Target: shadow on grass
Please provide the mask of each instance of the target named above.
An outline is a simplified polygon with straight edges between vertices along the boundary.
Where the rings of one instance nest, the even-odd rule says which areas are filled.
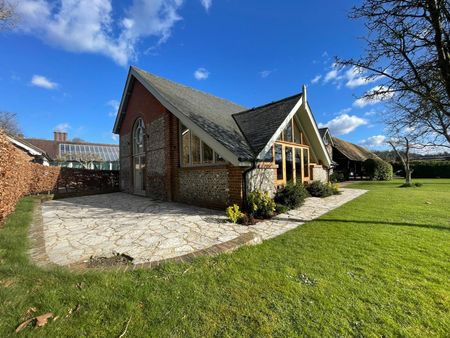
[[[276,218],[283,220],[297,222],[308,222],[310,221],[328,223],[348,223],[367,224],[365,225],[372,224],[376,224],[396,226],[414,227],[423,228],[433,229],[446,231],[450,231],[450,225],[449,227],[437,225],[427,224],[419,224],[399,222],[372,221],[370,220],[365,221],[361,220],[353,220],[331,219],[315,219],[313,220],[297,218]]]

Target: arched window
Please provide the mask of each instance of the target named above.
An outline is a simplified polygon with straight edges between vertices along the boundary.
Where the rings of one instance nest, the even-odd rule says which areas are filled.
[[[136,155],[144,153],[144,143],[145,129],[143,120],[140,117],[135,123],[133,131],[133,155]]]
[[[145,141],[145,128],[143,120],[140,118],[136,120],[133,129],[132,139],[133,147],[133,167],[134,189],[134,194],[145,195],[145,164],[146,162],[144,145]]]

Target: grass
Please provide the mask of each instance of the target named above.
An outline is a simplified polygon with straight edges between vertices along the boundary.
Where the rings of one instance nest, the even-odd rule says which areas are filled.
[[[450,328],[450,180],[436,180],[417,180],[425,185],[415,189],[400,189],[401,181],[382,183],[371,182],[355,184],[355,188],[370,189],[367,194],[315,220],[259,246],[242,248],[233,254],[200,258],[191,264],[167,264],[156,269],[123,273],[101,272],[74,273],[62,268],[41,269],[29,262],[27,255],[27,231],[34,202],[33,198],[23,198],[0,233],[0,337],[12,335],[30,307],[35,307],[38,315],[52,310],[60,318],[39,329],[26,328],[20,335],[53,336],[94,336],[103,337],[120,336],[129,320],[128,337],[151,336],[321,336],[361,336],[448,337]],[[66,317],[79,303],[80,310]]]

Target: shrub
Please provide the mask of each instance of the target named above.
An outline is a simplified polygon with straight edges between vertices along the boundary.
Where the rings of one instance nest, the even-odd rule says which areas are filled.
[[[412,177],[415,178],[450,178],[450,161],[446,161],[428,160],[427,161],[423,160],[424,161],[412,161],[410,164],[413,170]],[[402,168],[399,164],[395,164],[399,167]]]
[[[324,184],[323,182],[319,181],[311,181],[306,187],[307,190],[311,196],[316,197],[327,197],[333,195],[333,190],[329,184]]]
[[[289,209],[288,207],[282,204],[277,203],[276,206],[275,210],[277,214],[280,214],[285,213],[290,210]]]
[[[367,175],[371,180],[382,181],[387,181],[392,180],[393,176],[393,169],[392,165],[380,159],[367,159],[363,165]]]
[[[327,183],[327,184],[330,188],[332,190],[332,194],[335,195],[341,194],[341,192],[339,190],[339,184],[337,183]]]
[[[330,181],[334,183],[340,182],[344,182],[345,180],[345,176],[343,172],[338,171],[334,171],[330,176]]]
[[[240,210],[238,205],[237,204],[233,204],[232,206],[227,207],[226,212],[226,214],[229,220],[233,223],[237,223],[242,219],[244,215]]]
[[[275,210],[276,205],[274,201],[267,192],[263,192],[259,190],[255,190],[257,191],[250,192],[247,197],[247,206],[250,217],[263,218],[268,218],[272,217]]]
[[[277,191],[275,198],[275,202],[284,206],[288,209],[293,209],[299,207],[304,202],[305,198],[309,195],[306,189],[303,184],[294,184],[290,181],[285,187]]]

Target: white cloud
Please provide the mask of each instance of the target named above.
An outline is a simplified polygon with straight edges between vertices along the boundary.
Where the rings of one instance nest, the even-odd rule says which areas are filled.
[[[324,78],[324,82],[326,83],[330,81],[338,78],[339,72],[337,69],[333,69],[326,73],[326,74]]]
[[[69,124],[66,121],[65,123],[61,123],[55,126],[54,131],[61,132],[66,132],[71,128]]]
[[[270,76],[274,71],[275,70],[264,70],[260,72],[259,71],[259,75],[262,77],[260,78],[266,78]]]
[[[386,137],[383,135],[376,135],[368,138],[359,142],[362,145],[370,148],[383,146],[384,145],[386,144]]]
[[[204,7],[206,11],[209,11],[209,7],[210,8],[212,4],[212,0],[201,0],[201,3],[203,7]]]
[[[364,113],[364,116],[371,117],[369,116],[374,116],[378,113],[375,111],[371,111],[373,110],[369,111],[368,111]]]
[[[194,77],[198,80],[204,80],[208,78],[210,73],[204,68],[198,68],[194,73]]]
[[[349,113],[352,109],[351,107],[347,107],[347,108],[342,109],[336,114],[334,115],[340,115]]]
[[[320,75],[316,75],[311,81],[312,84],[315,84],[319,82],[319,80],[323,77]]]
[[[347,70],[345,74],[345,79],[346,77],[347,81],[345,85],[349,88],[353,88],[369,84],[370,83],[377,81],[382,78],[382,76],[378,76],[369,78],[368,77],[364,75],[364,71],[361,68],[353,66]]]
[[[393,97],[394,93],[393,92],[389,92],[387,88],[383,86],[375,86],[364,94],[364,96],[354,101],[353,105],[357,107],[362,108],[369,105],[374,105],[381,102],[389,99]]]
[[[33,75],[33,76],[30,83],[34,86],[35,86],[47,89],[53,89],[57,88],[58,84],[55,82],[50,81],[49,79],[44,76],[40,75]]]
[[[53,2],[46,0],[22,0],[16,2],[16,11],[21,20],[19,30],[29,34],[35,35],[51,45],[73,52],[84,52],[100,54],[110,57],[117,63],[121,65],[127,65],[129,61],[136,58],[135,48],[139,40],[148,37],[155,37],[161,43],[167,40],[170,36],[173,25],[182,18],[177,13],[184,0],[134,0],[130,6],[126,8],[120,18],[113,16],[112,0],[60,0]]]
[[[320,128],[327,127],[330,129],[332,134],[338,136],[347,134],[351,132],[360,126],[368,124],[367,120],[366,120],[354,115],[349,115],[344,113],[338,116],[324,124],[320,122],[318,125]]]
[[[119,135],[115,134],[112,134],[111,136],[113,140],[117,142],[119,139]]]
[[[107,104],[110,108],[111,106],[111,110],[108,114],[108,116],[112,117],[116,117],[117,113],[119,109],[120,102],[116,100],[113,99],[109,101],[108,100]]]

